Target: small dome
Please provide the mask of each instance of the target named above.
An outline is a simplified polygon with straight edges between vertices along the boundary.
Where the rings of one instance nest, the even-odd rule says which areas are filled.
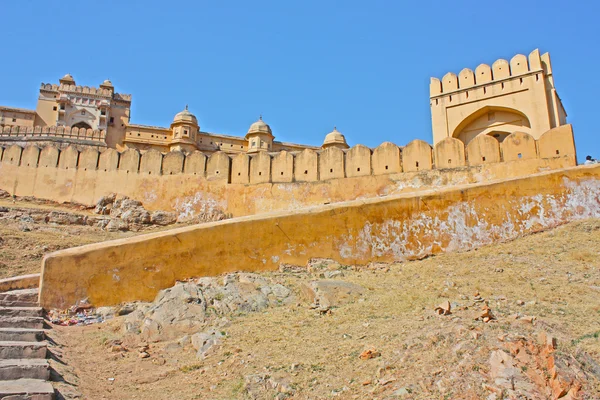
[[[323,143],[323,147],[325,147],[333,145],[340,145],[344,147],[348,147],[346,140],[343,134],[336,129],[334,126],[334,130],[326,135],[325,139]]]
[[[198,125],[197,119],[194,114],[193,114],[188,110],[188,106],[186,105],[185,109],[182,111],[176,114],[174,118],[173,123],[184,122],[191,123],[197,125]]]
[[[262,116],[260,116],[259,120],[253,123],[250,127],[246,135],[256,133],[263,133],[267,134],[272,135],[271,127],[262,120]]]
[[[70,81],[74,82],[74,79],[71,74],[67,73],[67,74],[63,76],[60,80],[61,81]]]
[[[100,85],[103,86],[108,86],[113,87],[112,83],[111,81],[107,79],[108,80],[104,80],[104,82]]]

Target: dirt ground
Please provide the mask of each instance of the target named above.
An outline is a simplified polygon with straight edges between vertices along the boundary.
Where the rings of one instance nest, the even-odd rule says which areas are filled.
[[[293,290],[299,299],[291,304],[271,307],[263,311],[230,315],[220,329],[225,338],[204,358],[199,358],[190,344],[184,341],[144,342],[139,335],[124,333],[122,316],[90,326],[55,327],[49,331],[56,387],[64,398],[103,399],[400,399],[509,399],[494,381],[490,355],[498,349],[508,350],[517,341],[534,342],[541,331],[557,339],[556,362],[564,369],[577,371],[570,376],[582,384],[581,399],[600,399],[600,300],[600,219],[572,223],[554,230],[468,252],[448,254],[401,264],[358,267],[338,266],[342,274],[335,279],[359,284],[366,292],[357,300],[323,313],[310,307],[299,295],[302,283],[323,279],[319,273],[306,270],[261,274]],[[0,277],[38,272],[43,255],[53,250],[137,234],[130,232],[109,233],[88,226],[58,226],[36,223],[30,231],[23,231],[19,221],[0,220]],[[496,319],[486,323],[473,319],[481,312],[476,295],[477,291],[488,303]],[[451,315],[436,315],[433,307],[447,300],[453,305]],[[517,372],[531,375],[538,366],[522,361]],[[140,358],[139,346],[148,344],[148,358]],[[367,350],[372,350],[373,358],[360,358]]]

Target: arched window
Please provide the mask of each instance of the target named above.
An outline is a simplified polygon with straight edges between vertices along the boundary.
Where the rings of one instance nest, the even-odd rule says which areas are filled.
[[[84,122],[79,122],[73,125],[72,124],[72,128],[77,128],[81,129],[82,128],[87,129],[91,129],[91,126],[88,124]]]

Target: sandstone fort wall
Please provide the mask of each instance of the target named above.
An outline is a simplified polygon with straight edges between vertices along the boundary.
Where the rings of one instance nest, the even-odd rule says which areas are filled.
[[[43,262],[40,295],[42,307],[64,309],[84,298],[96,306],[111,305],[136,300],[151,301],[161,289],[170,287],[178,280],[202,276],[211,276],[236,271],[257,271],[276,270],[281,263],[305,265],[310,257],[331,258],[343,264],[365,264],[371,262],[397,262],[449,251],[467,250],[548,228],[577,219],[600,217],[600,165],[591,165],[539,173],[522,178],[475,185],[461,185],[435,190],[319,206],[294,212],[283,211],[198,225],[64,250],[47,255]]]
[[[567,125],[547,131],[538,141],[525,133],[515,132],[500,143],[491,136],[482,136],[470,142],[466,148],[459,139],[447,138],[432,147],[424,141],[416,140],[401,148],[391,143],[385,143],[372,150],[360,144],[346,151],[336,148],[314,151],[245,154],[241,153],[232,158],[221,151],[208,156],[197,151],[187,155],[177,152],[163,154],[154,150],[141,153],[135,148],[119,152],[109,148],[101,152],[90,147],[80,151],[73,145],[61,150],[53,145],[44,147],[12,145],[6,148],[0,147],[0,188],[18,196],[30,196],[62,202],[75,202],[92,205],[103,195],[116,192],[138,199],[149,209],[173,209],[182,213],[204,211],[208,208],[219,208],[236,216],[377,196],[447,185],[517,177],[547,169],[553,169],[577,165],[571,125]]]

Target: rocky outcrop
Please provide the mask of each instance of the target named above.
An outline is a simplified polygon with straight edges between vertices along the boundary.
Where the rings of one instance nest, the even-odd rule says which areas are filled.
[[[189,217],[179,217],[175,212],[163,211],[162,210],[151,212],[145,209],[141,202],[124,196],[118,195],[114,193],[103,197],[98,201],[94,210],[95,214],[110,216],[111,220],[104,226],[108,231],[129,230],[139,230],[148,225],[152,225],[165,226],[177,223],[199,223],[216,221],[226,219],[226,214],[217,210],[207,213],[203,213]]]
[[[208,277],[186,282],[181,282],[170,288],[161,291],[152,303],[139,303],[135,310],[125,317],[123,327],[126,332],[133,333],[138,333],[146,340],[151,341],[168,340],[186,334],[192,334],[212,324],[219,323],[216,319],[246,312],[260,311],[268,307],[294,302],[295,297],[290,289],[259,275],[250,273],[236,273],[226,275],[222,277]],[[196,348],[201,353],[206,352],[205,343]],[[210,340],[205,338],[201,341]]]

